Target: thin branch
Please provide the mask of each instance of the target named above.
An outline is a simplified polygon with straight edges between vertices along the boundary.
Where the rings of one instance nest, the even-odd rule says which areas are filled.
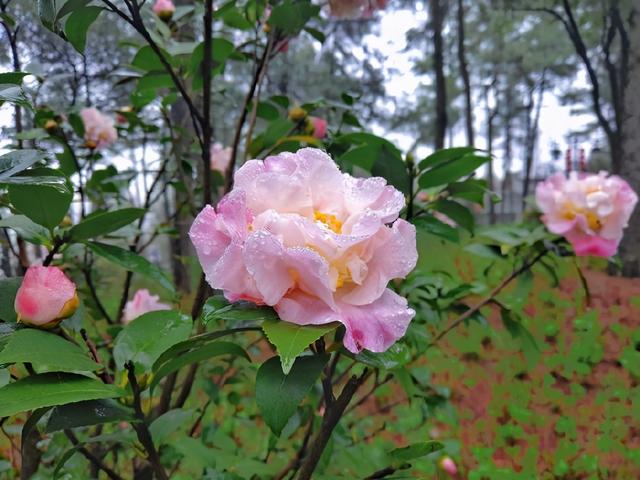
[[[97,468],[105,472],[108,477],[113,480],[125,480],[113,470],[102,462],[102,460],[97,457],[91,452],[87,449],[81,445],[81,443],[75,435],[71,429],[65,429],[64,432],[67,437],[77,450],[80,453]]]
[[[247,117],[249,104],[253,98],[259,81],[263,78],[263,72],[266,68],[273,43],[273,35],[270,35],[266,46],[257,69],[253,77],[252,82],[243,103],[239,119],[236,126],[232,146],[231,158],[226,172],[225,193],[230,191],[233,184],[233,174],[236,162],[239,145],[243,127]]]
[[[313,441],[308,455],[303,462],[298,479],[299,480],[309,480],[311,477],[324,451],[333,431],[344,413],[349,403],[358,389],[368,377],[370,373],[366,368],[360,376],[352,376],[343,389],[340,395],[332,405],[326,408],[321,428]]]
[[[543,250],[530,261],[525,263],[519,268],[515,270],[501,282],[482,300],[474,306],[467,310],[461,315],[448,327],[436,336],[434,340],[427,347],[428,349],[436,344],[446,335],[468,319],[486,305],[492,302],[495,296],[497,296],[507,285],[521,274],[529,269],[546,255],[549,251]]]
[[[141,396],[141,391],[136,379],[134,366],[132,362],[128,362],[124,365],[127,370],[128,378],[130,384],[133,392],[134,400],[133,404],[137,421],[131,423],[136,432],[138,439],[145,449],[148,455],[148,459],[155,473],[159,480],[170,480],[161,463],[159,455],[156,449],[146,422],[146,419],[142,409]]]

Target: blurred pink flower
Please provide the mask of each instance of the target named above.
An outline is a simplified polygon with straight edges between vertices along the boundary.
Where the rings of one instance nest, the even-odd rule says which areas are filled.
[[[436,219],[445,224],[454,228],[458,226],[457,223],[445,214],[441,212],[437,211],[432,211],[433,215]]]
[[[589,255],[607,257],[615,254],[638,198],[636,194],[624,180],[617,176],[609,176],[605,171],[598,174],[582,174],[572,171],[567,179],[562,173],[554,174],[536,187],[536,201],[543,214],[541,219],[552,233],[565,236],[574,248],[576,255],[581,256]]]
[[[19,322],[29,325],[44,328],[52,328],[56,326],[64,319],[72,315],[79,305],[75,284],[68,278],[60,268],[56,267],[32,266],[27,271],[17,293],[14,304]]]
[[[210,166],[211,170],[216,170],[220,172],[224,175],[229,166],[231,158],[232,151],[231,147],[224,148],[221,144],[216,142],[211,146],[210,155]]]
[[[153,12],[157,14],[162,20],[167,21],[171,19],[175,11],[175,6],[171,0],[156,0],[152,8]]]
[[[114,126],[113,119],[94,108],[83,108],[80,113],[83,122],[85,133],[84,131],[85,144],[88,148],[95,149],[100,149],[108,147],[117,140],[117,132]]]
[[[140,289],[135,294],[132,300],[127,302],[124,309],[122,321],[124,324],[128,324],[136,318],[146,313],[154,311],[165,310],[170,310],[171,306],[159,301],[159,296],[155,295],[151,295],[147,289]]]
[[[384,351],[403,336],[415,312],[407,306],[407,300],[386,287],[390,280],[404,277],[415,267],[417,259],[415,227],[397,216],[405,203],[404,195],[381,178],[357,178],[341,173],[331,158],[320,149],[306,148],[294,153],[284,153],[261,160],[250,160],[236,172],[233,190],[221,200],[216,209],[208,206],[197,216],[189,232],[208,281],[213,288],[221,289],[230,301],[242,299],[273,306],[282,320],[302,325],[339,321],[346,326],[345,346],[354,353],[364,348],[376,352]]]
[[[454,476],[457,475],[457,467],[454,461],[449,456],[445,456],[440,459],[439,463],[439,467],[450,476]]]
[[[326,136],[327,132],[327,122],[325,119],[318,117],[310,117],[311,124],[313,128],[313,136],[318,139],[322,139]]]

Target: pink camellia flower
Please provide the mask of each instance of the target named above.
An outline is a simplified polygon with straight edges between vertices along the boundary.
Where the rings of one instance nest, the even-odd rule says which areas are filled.
[[[161,19],[166,22],[171,19],[175,11],[175,6],[171,0],[156,0],[152,8],[153,12]]]
[[[562,235],[573,245],[576,255],[581,256],[589,255],[607,257],[615,254],[638,198],[636,194],[624,180],[617,176],[609,176],[605,171],[598,174],[586,174],[571,172],[567,179],[562,173],[554,174],[536,187],[536,201],[543,213],[542,220],[552,233]]]
[[[232,151],[231,147],[223,148],[222,144],[216,142],[216,143],[212,145],[210,152],[210,166],[211,170],[216,170],[224,174],[229,166],[230,161],[231,159]]]
[[[80,113],[83,122],[85,133],[84,132],[85,146],[92,149],[100,149],[105,148],[114,143],[117,139],[117,132],[114,126],[113,119],[94,108],[83,108]]]
[[[79,300],[76,291],[76,286],[64,273],[59,267],[32,266],[28,268],[21,285],[17,292],[14,305],[18,321],[31,326],[48,329],[56,327],[62,320],[71,316],[76,310],[79,304]]]
[[[403,278],[415,267],[417,259],[415,227],[397,216],[405,203],[404,195],[381,178],[357,178],[341,173],[330,157],[320,149],[304,148],[295,153],[284,153],[261,160],[249,160],[236,172],[233,190],[221,200],[216,209],[208,205],[201,211],[191,227],[190,236],[209,284],[216,289],[221,289],[230,301],[245,300],[274,307],[282,320],[301,325],[322,324],[338,321],[346,326],[344,344],[352,353],[365,349],[376,352],[384,351],[403,335],[415,313],[405,299],[386,287],[390,279]]]
[[[146,289],[140,289],[135,294],[132,300],[127,302],[124,309],[122,321],[124,324],[128,324],[136,318],[146,313],[154,311],[165,310],[170,310],[171,306],[159,301],[159,296],[150,294],[150,292]]]
[[[440,459],[439,463],[439,467],[445,472],[449,475],[453,477],[453,476],[457,475],[457,467],[454,461],[449,456],[445,456]]]
[[[326,136],[327,132],[327,122],[325,119],[317,117],[310,117],[311,124],[313,129],[313,136],[318,139],[322,139]]]

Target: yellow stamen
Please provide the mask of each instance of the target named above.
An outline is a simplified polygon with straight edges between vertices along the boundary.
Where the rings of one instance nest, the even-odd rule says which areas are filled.
[[[323,213],[318,211],[314,211],[314,220],[321,222],[334,232],[340,234],[342,229],[342,223],[335,215],[331,214]]]

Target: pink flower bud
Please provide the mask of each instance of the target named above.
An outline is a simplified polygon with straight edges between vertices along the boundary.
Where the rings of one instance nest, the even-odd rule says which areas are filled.
[[[567,179],[562,173],[554,174],[536,187],[536,201],[543,214],[541,219],[551,232],[563,236],[573,245],[576,255],[581,256],[588,255],[606,257],[614,255],[622,238],[624,229],[627,225],[638,199],[637,195],[623,179],[614,175],[610,176],[605,171],[598,174],[585,174],[572,171]]]
[[[164,310],[170,310],[171,306],[163,303],[159,301],[159,296],[155,295],[151,295],[147,289],[140,289],[135,294],[132,300],[126,303],[123,314],[122,322],[126,325],[136,318],[148,312]]]
[[[154,13],[165,22],[171,19],[175,11],[175,6],[171,0],[157,0],[154,4],[152,9]]]
[[[448,456],[443,456],[439,462],[439,467],[445,472],[452,477],[456,475],[458,470],[456,465],[454,461]]]
[[[117,132],[114,126],[113,120],[108,116],[103,114],[95,108],[83,108],[80,113],[84,127],[84,131],[85,144],[88,148],[95,149],[100,149],[108,147],[117,140]]]
[[[228,168],[231,160],[232,150],[230,147],[223,148],[222,144],[216,143],[211,146],[210,153],[210,166],[211,170],[216,170],[224,174]]]
[[[15,309],[19,322],[32,326],[48,329],[56,327],[63,319],[70,317],[76,310],[79,304],[75,285],[64,273],[59,267],[32,266],[27,271],[15,299]]]
[[[327,133],[327,122],[325,119],[317,117],[310,117],[313,129],[313,136],[318,139],[321,139],[325,137]]]

